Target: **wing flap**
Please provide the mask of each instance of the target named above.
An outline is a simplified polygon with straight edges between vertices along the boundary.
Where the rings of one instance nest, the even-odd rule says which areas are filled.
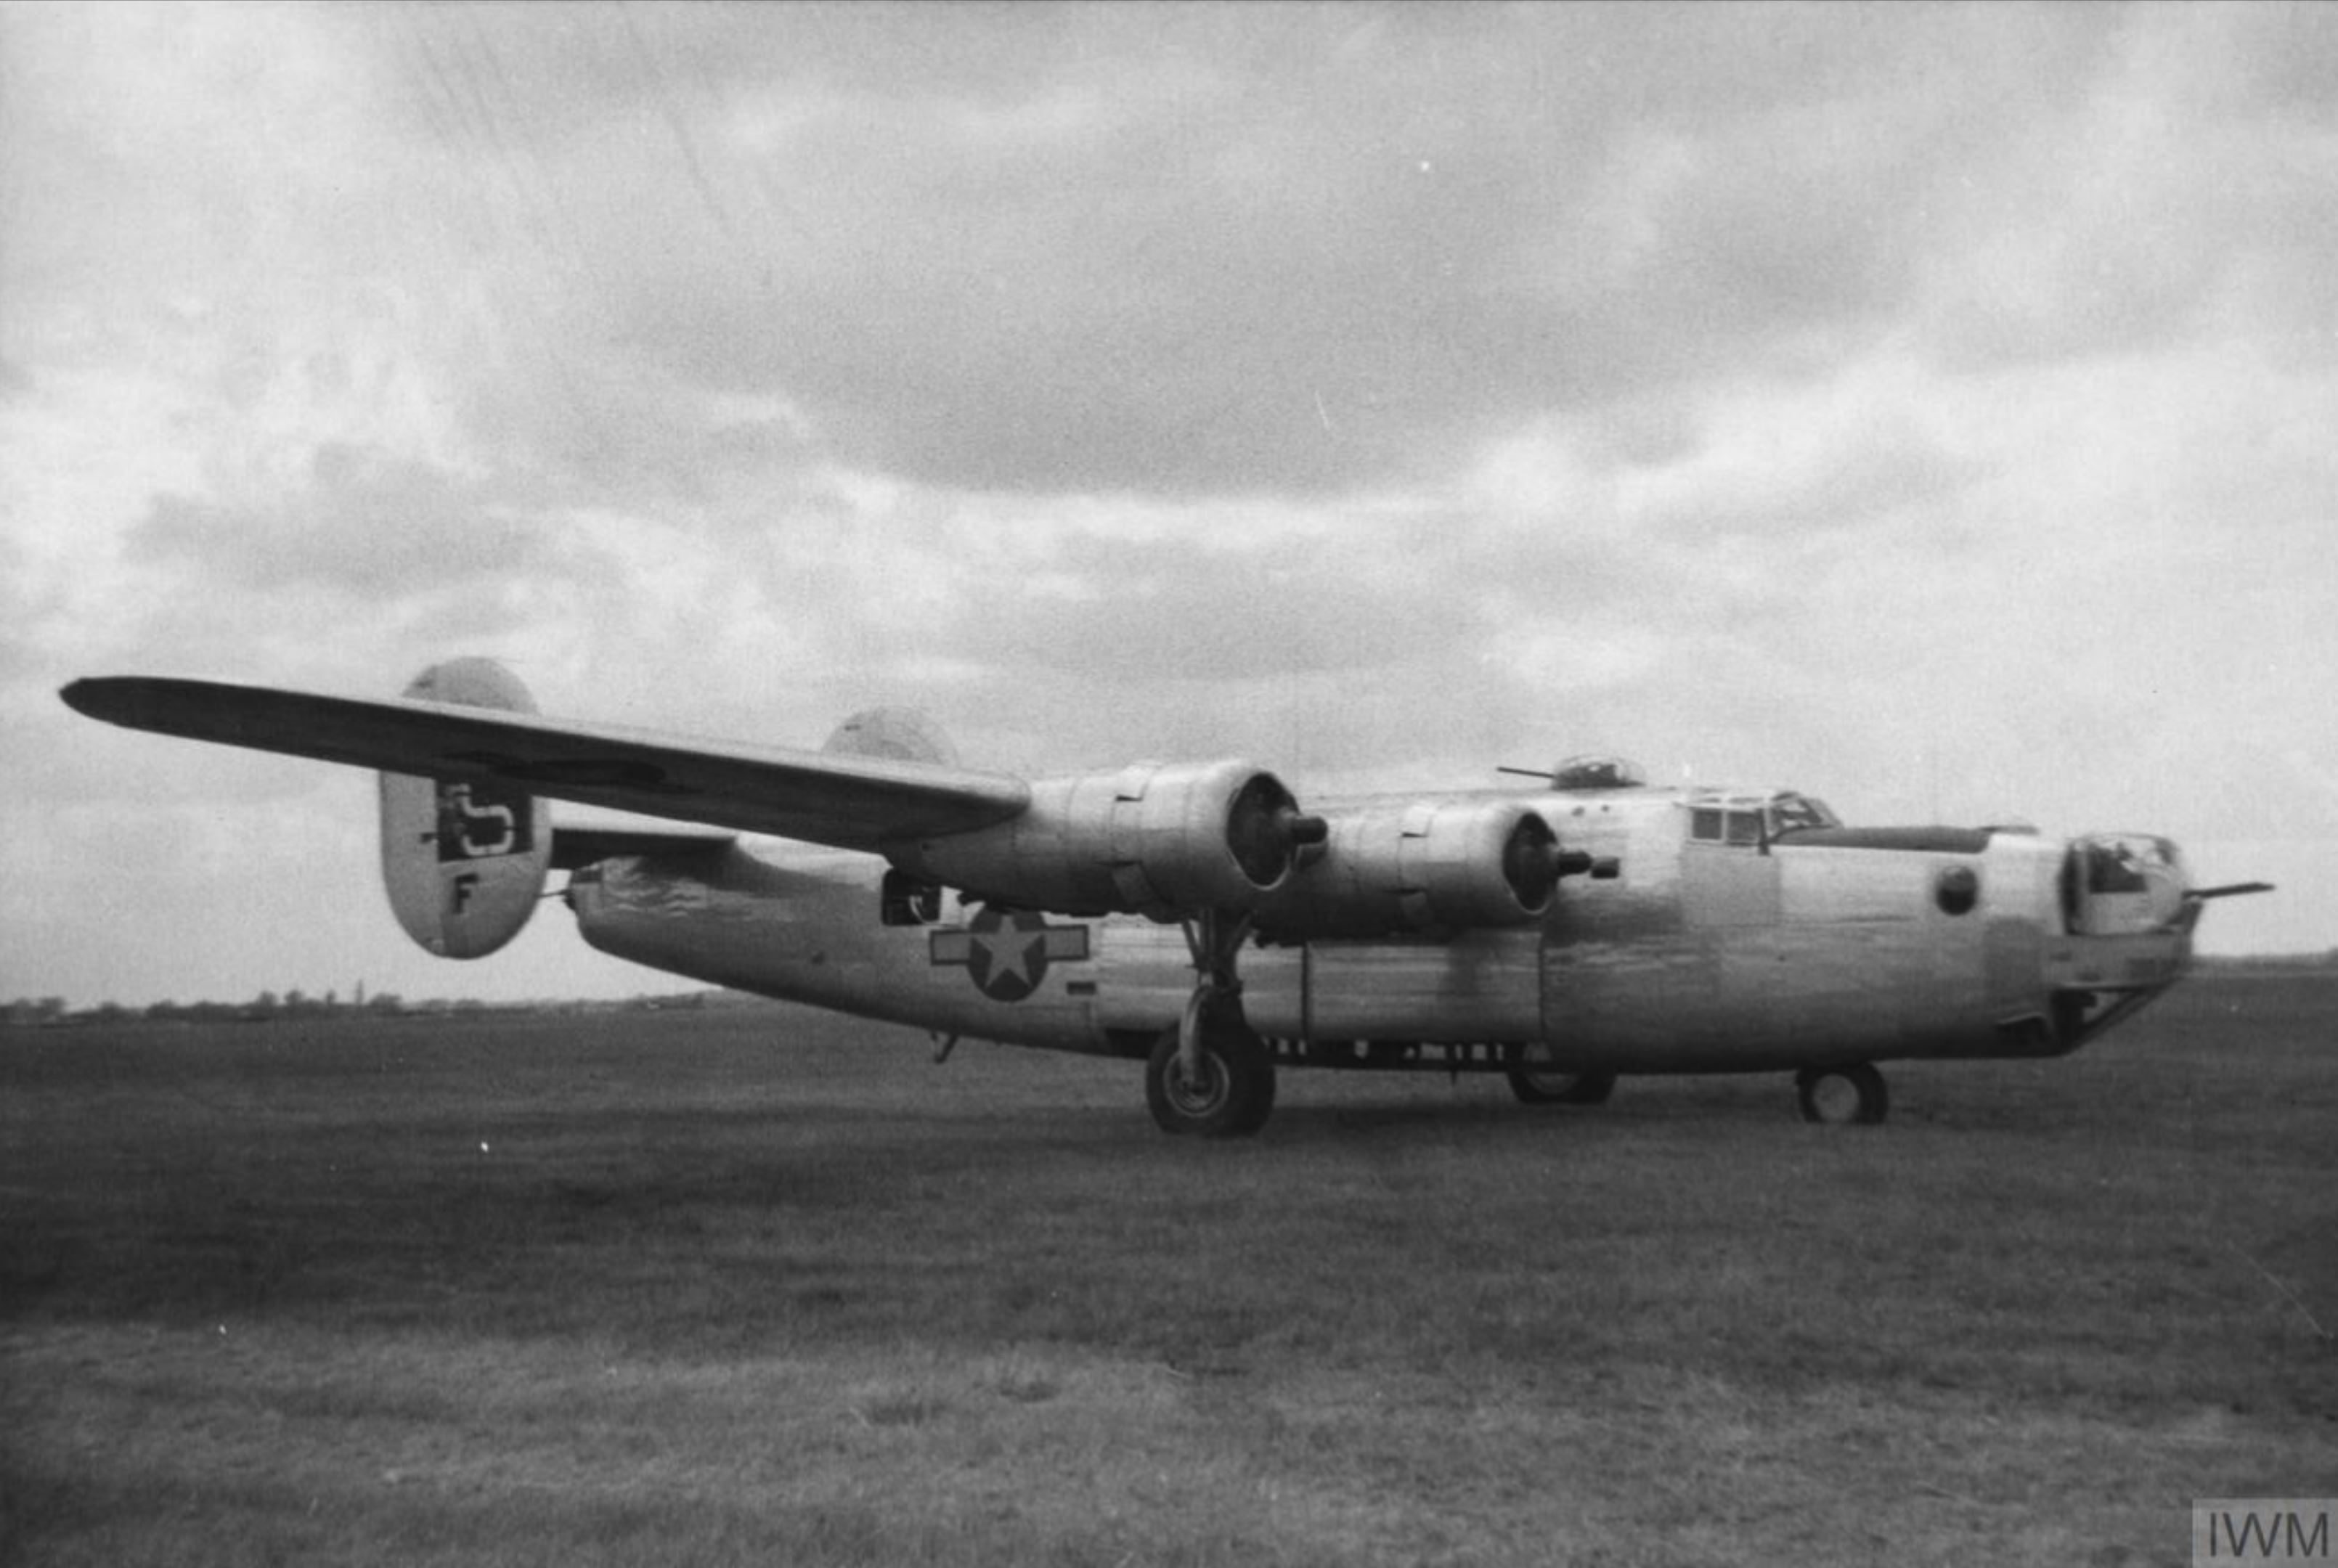
[[[86,716],[133,729],[398,773],[502,781],[546,798],[850,848],[874,849],[890,841],[964,832],[1012,818],[1028,806],[1029,788],[1019,779],[926,763],[704,740],[649,730],[406,699],[368,700],[186,679],[132,676],[83,679],[62,689],[63,701]]]

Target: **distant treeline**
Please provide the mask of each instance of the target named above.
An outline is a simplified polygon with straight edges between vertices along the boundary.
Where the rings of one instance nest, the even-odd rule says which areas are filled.
[[[348,1019],[592,1013],[701,1008],[752,1004],[759,999],[721,991],[673,995],[643,995],[621,1000],[547,1000],[491,1004],[474,999],[428,998],[410,1001],[388,992],[345,1002],[331,991],[319,999],[295,989],[281,995],[268,990],[245,1002],[158,1002],[140,1008],[110,1002],[85,1008],[71,1008],[62,997],[15,998],[0,1009],[0,1027],[18,1028],[129,1024],[138,1022],[219,1024],[331,1018]]]

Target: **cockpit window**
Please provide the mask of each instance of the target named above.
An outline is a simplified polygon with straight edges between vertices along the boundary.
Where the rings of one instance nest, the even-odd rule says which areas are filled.
[[[1841,822],[1822,802],[1793,792],[1729,793],[1718,791],[1691,800],[1690,839],[1743,847],[1763,846],[1784,835],[1800,830],[1840,828]]]

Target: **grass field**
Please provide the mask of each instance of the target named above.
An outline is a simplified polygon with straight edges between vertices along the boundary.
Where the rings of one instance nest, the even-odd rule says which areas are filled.
[[[1806,1128],[1783,1079],[1626,1081],[1605,1109],[1518,1109],[1498,1081],[1286,1074],[1277,1118],[1254,1142],[1193,1142],[1154,1132],[1135,1067],[968,1044],[937,1069],[916,1034],[776,1007],[648,1014],[27,1032],[0,1037],[0,1562],[105,1563],[2155,1563],[2187,1562],[2191,1499],[2338,1493],[2338,983],[2202,981],[2065,1063],[1894,1067],[1888,1127]]]

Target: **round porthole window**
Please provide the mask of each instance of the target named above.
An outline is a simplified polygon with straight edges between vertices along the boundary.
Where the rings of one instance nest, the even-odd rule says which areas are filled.
[[[1980,879],[1970,867],[1959,865],[1943,867],[1938,874],[1935,884],[1935,897],[1940,909],[1951,916],[1961,916],[1972,910],[1977,904]]]

